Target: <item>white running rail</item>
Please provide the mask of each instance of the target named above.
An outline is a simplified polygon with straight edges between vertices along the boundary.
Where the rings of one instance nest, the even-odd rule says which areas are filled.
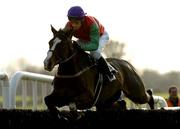
[[[52,85],[51,85],[53,78],[53,76],[44,75],[35,73],[26,72],[22,71],[17,71],[12,77],[10,81],[10,108],[13,109],[18,107],[16,105],[18,100],[17,96],[19,96],[19,100],[21,97],[22,107],[20,108],[28,108],[28,105],[27,99],[32,99],[32,104],[29,108],[35,110],[39,109],[38,108],[38,104],[39,98],[41,98],[41,102],[44,102],[44,98],[50,91],[48,93],[48,89],[49,87],[51,91],[52,89]],[[29,94],[30,92],[32,97],[29,97],[28,92]],[[18,90],[19,92],[20,95],[18,95]]]
[[[1,89],[2,94],[1,92],[2,96],[2,107],[8,109],[9,107],[9,82],[8,75],[6,73],[2,72],[0,74],[0,86],[2,90]]]
[[[26,72],[22,71],[19,71],[12,75],[10,82],[8,79],[8,77],[6,73],[0,73],[0,86],[2,93],[1,92],[2,98],[2,106],[0,106],[1,107],[8,109],[22,108],[29,109],[37,110],[39,105],[40,101],[42,106],[42,102],[45,107],[39,109],[47,108],[44,104],[44,98],[47,94],[51,93],[52,87],[53,76],[44,75],[35,73]],[[154,95],[155,109],[175,110],[180,110],[180,107],[167,107],[167,105],[166,101],[163,97]],[[131,103],[130,109],[142,109],[146,110],[151,108],[146,104],[142,105],[137,105],[133,103]]]

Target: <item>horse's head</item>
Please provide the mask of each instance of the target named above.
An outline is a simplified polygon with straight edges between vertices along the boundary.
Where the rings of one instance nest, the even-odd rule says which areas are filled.
[[[56,65],[59,63],[63,62],[64,61],[71,55],[73,51],[73,47],[71,39],[71,33],[69,32],[65,32],[62,30],[61,29],[58,31],[52,26],[51,25],[51,30],[53,33],[53,37],[49,42],[49,49],[47,55],[47,56],[44,61],[44,69],[48,71],[51,71],[54,67]]]

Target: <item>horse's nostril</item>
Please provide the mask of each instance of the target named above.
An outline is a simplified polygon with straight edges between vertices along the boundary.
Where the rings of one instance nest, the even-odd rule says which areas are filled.
[[[49,67],[44,67],[45,70],[50,71],[51,71],[51,68]]]
[[[44,60],[44,69],[48,71],[52,71],[51,70],[52,65],[51,67],[52,63],[47,60]]]

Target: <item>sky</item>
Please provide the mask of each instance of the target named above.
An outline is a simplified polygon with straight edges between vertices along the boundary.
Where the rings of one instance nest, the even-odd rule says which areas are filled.
[[[68,19],[67,18],[67,12],[70,7],[76,5],[81,6],[88,15],[95,16],[105,27],[110,36],[111,39],[125,43],[126,47],[125,48],[126,56],[122,58],[130,61],[138,70],[149,69],[156,70],[161,73],[172,71],[180,71],[180,61],[179,57],[180,53],[180,7],[180,0],[1,0],[0,3],[0,65],[0,71],[5,71],[7,65],[12,63],[19,58],[24,58],[33,65],[43,66],[43,61],[46,56],[48,48],[48,41],[52,38],[52,34],[50,30],[51,23],[56,29],[63,28]]]

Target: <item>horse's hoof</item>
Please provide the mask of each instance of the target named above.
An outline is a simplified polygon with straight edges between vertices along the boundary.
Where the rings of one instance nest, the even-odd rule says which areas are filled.
[[[153,94],[153,93],[152,89],[148,89],[147,92],[151,97]]]
[[[62,112],[59,114],[59,118],[65,121],[70,121],[72,116],[71,115],[70,113],[66,112]]]
[[[65,121],[72,121],[81,119],[84,115],[84,113],[79,113],[76,111],[72,111],[74,112],[71,111],[69,112],[61,112],[59,115],[59,119],[61,119]]]
[[[81,114],[76,111],[70,111],[71,117],[72,115],[72,120],[77,120],[81,119],[82,115],[81,117]]]
[[[68,121],[68,120],[67,116],[63,114],[62,114],[60,111],[57,115],[58,120]]]
[[[154,109],[154,102],[153,93],[151,89],[148,89],[147,92],[149,94],[150,98],[148,103],[151,109]]]
[[[76,119],[77,120],[79,120],[85,116],[85,113],[81,112],[82,113],[78,113],[78,115]]]
[[[127,108],[125,100],[121,100],[119,101],[120,100],[116,101],[113,105],[114,110],[127,110]]]

